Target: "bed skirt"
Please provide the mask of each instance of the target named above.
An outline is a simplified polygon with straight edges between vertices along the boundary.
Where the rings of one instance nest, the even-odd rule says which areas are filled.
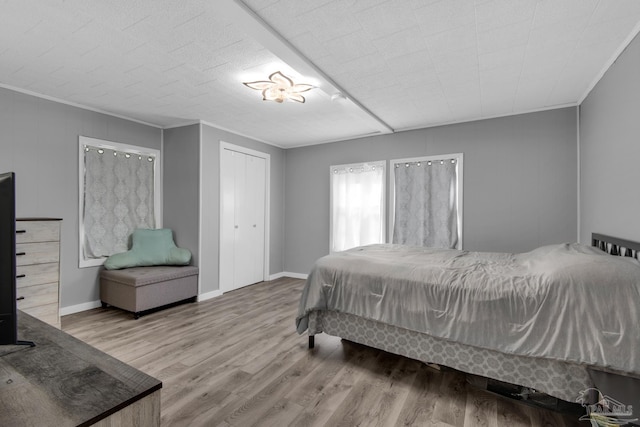
[[[433,363],[453,368],[460,371],[530,388],[569,402],[575,402],[580,391],[594,386],[586,366],[561,361],[508,354],[445,340],[409,330],[344,313],[332,311],[312,311],[309,315],[309,335],[314,335],[322,332],[348,340],[427,363]]]

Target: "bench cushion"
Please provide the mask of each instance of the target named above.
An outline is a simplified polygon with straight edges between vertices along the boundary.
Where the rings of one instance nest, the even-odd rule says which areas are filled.
[[[111,281],[135,287],[191,276],[198,274],[198,267],[192,266],[153,266],[151,267],[137,267],[120,270],[102,270],[100,275],[102,279],[107,279]]]

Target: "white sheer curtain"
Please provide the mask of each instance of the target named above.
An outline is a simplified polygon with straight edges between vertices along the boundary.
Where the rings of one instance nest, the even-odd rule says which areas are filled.
[[[456,248],[458,244],[459,233],[458,226],[458,199],[457,195],[458,181],[458,163],[456,159],[447,158],[442,160],[430,161],[418,161],[402,163],[393,163],[395,203],[394,216],[393,243],[440,248]]]
[[[332,166],[330,170],[331,178],[331,251],[341,251],[354,247],[369,244],[385,242],[384,200],[385,190],[385,183],[384,162],[373,163],[350,165]]]
[[[84,146],[84,195],[83,214],[84,236],[83,249],[85,259],[100,258],[128,250],[128,239],[135,228],[155,228],[154,199],[154,164],[156,160],[153,156],[135,154],[97,147]]]

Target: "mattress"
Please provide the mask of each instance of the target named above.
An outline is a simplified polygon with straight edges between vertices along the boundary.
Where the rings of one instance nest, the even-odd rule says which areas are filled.
[[[318,310],[345,313],[453,342],[512,355],[547,359],[610,369],[620,372],[640,373],[640,309],[640,265],[637,260],[611,256],[596,248],[577,244],[566,244],[546,246],[521,254],[475,252],[385,244],[365,246],[329,255],[318,260],[309,275],[301,297],[296,324],[299,334],[307,330],[309,313]]]

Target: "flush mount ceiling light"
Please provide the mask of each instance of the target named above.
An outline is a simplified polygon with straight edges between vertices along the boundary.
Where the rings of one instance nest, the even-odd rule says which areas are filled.
[[[305,98],[300,93],[308,91],[314,88],[314,86],[309,84],[296,84],[288,77],[278,71],[273,73],[269,77],[269,81],[264,81],[244,82],[243,84],[249,88],[262,91],[263,100],[274,101],[278,103],[283,103],[287,99],[298,102],[305,103]]]

